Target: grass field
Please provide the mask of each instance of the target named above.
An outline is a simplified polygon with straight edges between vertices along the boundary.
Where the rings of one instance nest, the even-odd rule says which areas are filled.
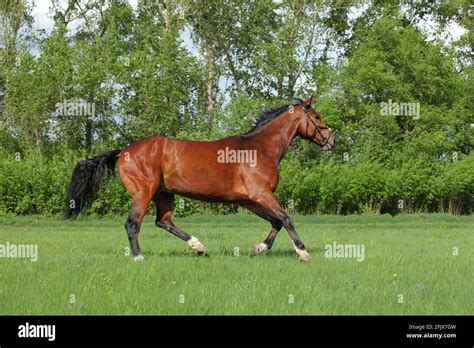
[[[236,314],[240,315],[275,314],[293,315],[358,314],[474,314],[474,234],[474,216],[422,215],[379,216],[371,215],[349,216],[294,216],[295,225],[312,258],[308,264],[299,261],[286,231],[281,230],[272,250],[252,258],[248,256],[251,245],[262,241],[269,231],[269,225],[255,216],[241,214],[228,216],[196,216],[174,220],[176,224],[199,238],[208,249],[210,257],[200,257],[194,254],[183,241],[154,226],[153,216],[146,216],[139,240],[146,261],[134,262],[125,253],[128,242],[123,225],[125,218],[81,218],[75,221],[34,217],[0,217],[0,244],[38,244],[38,258],[36,262],[18,258],[0,258],[0,314],[59,314],[84,315],[107,314],[172,314],[183,315]],[[353,258],[325,258],[325,244],[364,244],[365,260],[360,262]]]

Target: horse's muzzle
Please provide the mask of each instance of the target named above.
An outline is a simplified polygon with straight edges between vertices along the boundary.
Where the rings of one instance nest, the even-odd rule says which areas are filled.
[[[333,138],[332,142],[330,139],[322,148],[325,152],[332,152],[332,151],[334,148],[336,144],[336,142]]]

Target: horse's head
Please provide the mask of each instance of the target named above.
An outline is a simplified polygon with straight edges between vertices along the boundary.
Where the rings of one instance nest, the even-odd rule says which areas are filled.
[[[319,115],[312,105],[312,97],[309,97],[304,100],[296,98],[300,106],[295,110],[298,114],[300,120],[299,127],[299,135],[321,146],[323,150],[328,151],[332,149],[335,145],[335,139],[331,129],[327,126],[325,122]]]

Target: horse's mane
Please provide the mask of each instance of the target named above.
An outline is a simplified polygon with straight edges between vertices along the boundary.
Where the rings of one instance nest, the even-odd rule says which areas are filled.
[[[256,132],[262,128],[267,124],[278,117],[286,111],[292,106],[297,106],[298,104],[293,105],[291,104],[287,104],[274,108],[265,108],[259,116],[255,118],[253,122],[251,128],[243,135],[248,135],[252,134]]]

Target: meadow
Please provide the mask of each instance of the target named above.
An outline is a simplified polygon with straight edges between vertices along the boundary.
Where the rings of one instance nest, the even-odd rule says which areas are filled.
[[[254,257],[249,257],[250,245],[263,241],[270,229],[269,224],[252,215],[242,213],[228,216],[204,215],[174,219],[176,224],[200,239],[208,247],[209,256],[199,257],[181,240],[154,226],[154,217],[150,215],[145,218],[139,238],[145,261],[135,263],[127,253],[129,245],[123,225],[126,217],[81,217],[74,221],[35,216],[13,217],[0,217],[0,244],[38,244],[38,261],[16,258],[0,258],[0,314],[6,315],[257,315],[412,315],[473,314],[474,217],[438,214],[366,215],[337,216],[333,215],[310,215],[293,217],[297,230],[312,258],[307,264],[299,261],[286,231],[282,230],[276,239],[272,250]],[[364,261],[353,258],[329,258],[325,256],[325,246],[335,243],[364,245]]]

